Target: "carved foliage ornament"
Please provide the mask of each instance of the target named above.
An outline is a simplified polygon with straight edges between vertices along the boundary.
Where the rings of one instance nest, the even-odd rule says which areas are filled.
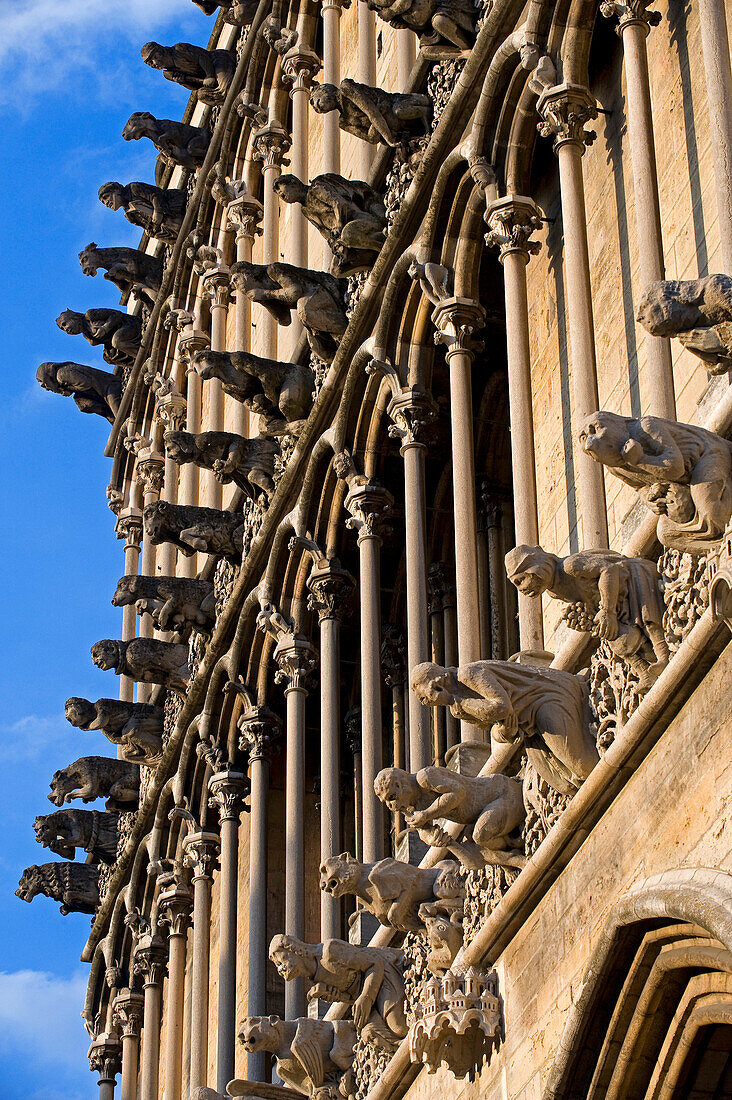
[[[647,10],[652,0],[605,0],[600,6],[601,14],[606,18],[617,17],[618,21],[616,31],[620,36],[626,28],[633,25],[641,25],[647,35],[651,27],[659,26],[662,17],[659,12]]]

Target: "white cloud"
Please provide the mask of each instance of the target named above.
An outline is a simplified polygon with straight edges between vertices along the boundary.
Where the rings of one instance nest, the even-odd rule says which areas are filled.
[[[47,717],[28,715],[14,722],[0,724],[0,762],[26,760],[46,755],[49,748],[68,743],[70,730],[64,719],[57,716]]]
[[[20,970],[13,972],[0,972],[0,1053],[11,1056],[18,1065],[54,1065],[75,1070],[83,1066],[83,1059],[89,1043],[80,1015],[85,1000],[87,977],[82,970],[66,977],[43,971]],[[72,1100],[71,1094],[59,1093],[63,1100]],[[43,1095],[48,1098],[49,1094],[45,1089]]]

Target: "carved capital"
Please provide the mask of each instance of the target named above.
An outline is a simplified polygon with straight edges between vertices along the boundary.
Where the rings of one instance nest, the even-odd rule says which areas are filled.
[[[115,531],[117,539],[124,539],[124,550],[133,549],[140,551],[141,547],[143,526],[142,514],[137,508],[129,507],[119,513],[115,526]]]
[[[331,619],[342,619],[344,611],[355,586],[355,579],[334,559],[313,567],[307,583],[309,591],[308,608],[317,612],[319,623]]]
[[[278,167],[289,165],[289,161],[285,159],[285,155],[291,146],[291,139],[286,129],[277,120],[268,123],[254,134],[252,160],[262,160],[263,169]]]
[[[473,1074],[480,1066],[489,1043],[499,1032],[501,1021],[501,1008],[497,993],[497,981],[495,972],[487,973],[472,967],[466,969],[455,967],[444,974],[441,978],[435,977],[427,981],[423,994],[415,1008],[415,1020],[410,1030],[409,1041],[410,1058],[413,1063],[424,1062],[432,1073],[445,1063],[459,1079]]]
[[[240,732],[239,745],[240,750],[248,755],[250,762],[257,760],[270,761],[275,752],[282,733],[282,723],[278,716],[268,708],[258,706],[249,708],[243,712],[237,723]]]
[[[351,0],[320,0],[323,12],[330,9],[338,11],[340,15],[341,9],[348,9],[351,5]]]
[[[144,494],[159,495],[163,487],[165,467],[164,460],[161,456],[151,455],[143,459],[138,459],[137,466],[137,476],[142,485]]]
[[[211,881],[213,873],[216,867],[220,846],[219,838],[215,833],[204,831],[197,831],[186,836],[183,842],[183,864],[192,870],[192,883],[204,879]]]
[[[451,297],[440,301],[433,311],[432,319],[437,331],[434,338],[436,344],[445,344],[447,363],[454,354],[468,354],[472,360],[476,351],[482,350],[483,344],[474,338],[474,333],[485,325],[485,309],[475,300],[456,297]]]
[[[139,937],[133,956],[133,973],[137,976],[142,976],[146,986],[159,985],[162,981],[166,968],[167,952],[165,943],[158,935],[154,935],[149,932]]]
[[[455,586],[446,566],[443,562],[437,562],[430,565],[428,570],[427,581],[430,613],[435,613],[443,610],[447,606],[453,606],[455,601]]]
[[[237,821],[244,807],[244,798],[248,790],[248,785],[245,774],[230,767],[212,775],[209,781],[209,806],[218,810],[220,822],[229,821]]]
[[[122,1039],[139,1037],[142,1027],[144,1011],[144,995],[138,992],[127,990],[116,996],[113,1005],[113,1022]]]
[[[212,307],[226,308],[230,299],[230,275],[228,269],[223,265],[206,272],[202,279],[203,297],[211,300]]]
[[[317,663],[317,655],[315,650],[308,640],[300,635],[291,634],[282,637],[275,648],[274,658],[279,667],[279,671],[275,675],[275,682],[284,685],[285,693],[295,690],[305,691],[307,687],[307,680]]]
[[[313,77],[321,67],[321,60],[315,52],[306,47],[300,47],[290,51],[283,59],[282,66],[282,77],[283,83],[291,85],[290,96],[299,91],[306,91],[309,87]]]
[[[597,133],[583,129],[587,122],[596,118],[598,114],[596,101],[587,88],[580,85],[563,83],[544,88],[537,101],[537,110],[542,120],[536,127],[543,137],[554,137],[554,149],[557,153],[561,147],[567,144],[575,144],[583,153],[585,147],[593,143]]]
[[[176,431],[181,430],[185,427],[186,419],[186,400],[182,395],[175,393],[168,393],[158,398],[157,411],[158,417],[163,424],[166,431]]]
[[[406,653],[404,636],[400,628],[395,623],[384,623],[382,630],[382,638],[380,655],[382,674],[387,685],[393,687],[404,684],[406,676]]]
[[[651,27],[659,26],[662,17],[660,12],[648,10],[650,4],[654,0],[627,0],[623,2],[619,0],[605,0],[600,6],[600,11],[605,18],[612,18],[617,17],[618,21],[616,32],[621,36],[628,27],[636,25],[642,27],[647,37]]]
[[[510,195],[488,205],[485,217],[490,229],[485,238],[487,246],[499,248],[499,259],[503,263],[508,255],[518,253],[528,261],[529,255],[536,255],[541,250],[541,243],[530,239],[534,231],[541,227],[542,221],[539,210],[533,200],[523,196]]]
[[[237,241],[243,238],[253,240],[255,236],[263,234],[260,225],[263,215],[263,205],[253,196],[246,193],[227,204],[225,215],[227,226],[231,229],[236,231],[236,237]]]
[[[198,330],[192,327],[187,327],[181,334],[178,344],[178,353],[180,361],[186,368],[186,372],[189,373],[193,372],[192,360],[198,351],[208,348],[210,344],[209,336],[201,330]]]
[[[391,399],[387,411],[393,423],[388,430],[389,437],[401,440],[400,453],[404,454],[407,448],[415,446],[426,448],[425,431],[437,415],[437,407],[430,394],[415,387],[403,389]]]
[[[385,488],[375,483],[369,481],[359,484],[354,484],[347,494],[344,505],[350,516],[346,523],[347,528],[357,531],[358,543],[367,538],[382,538],[387,529],[386,518],[391,512],[393,505],[393,497]]]
[[[100,1083],[110,1083],[114,1085],[116,1076],[121,1070],[121,1045],[117,1036],[111,1033],[104,1033],[93,1041],[88,1051],[88,1059],[91,1072],[98,1073]]]
[[[191,919],[191,913],[193,902],[193,897],[188,884],[188,877],[176,872],[167,872],[160,875],[159,880],[163,888],[158,898],[158,927],[168,926],[170,936],[183,936],[186,932]]]

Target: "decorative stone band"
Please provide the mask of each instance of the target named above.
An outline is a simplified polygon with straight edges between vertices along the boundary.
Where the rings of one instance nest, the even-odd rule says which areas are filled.
[[[445,1064],[459,1079],[469,1075],[472,1079],[484,1056],[490,1053],[490,1041],[497,1036],[501,1022],[501,1008],[497,993],[497,977],[495,971],[487,972],[471,967],[465,969],[457,967],[446,972],[442,978],[435,977],[426,983],[423,999],[416,1009],[416,1017],[409,1034],[410,1061],[426,1063],[430,1074]]]

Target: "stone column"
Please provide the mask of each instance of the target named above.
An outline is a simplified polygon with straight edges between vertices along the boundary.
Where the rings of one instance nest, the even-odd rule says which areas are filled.
[[[142,514],[138,508],[130,506],[119,512],[115,526],[115,532],[118,539],[124,539],[124,575],[137,575],[143,534]],[[136,606],[132,603],[122,608],[122,639],[127,642],[136,636],[137,623]],[[120,676],[120,699],[124,701],[132,701],[134,697],[134,682],[128,676]]]
[[[263,210],[262,204],[245,190],[239,197],[228,204],[225,215],[228,228],[236,233],[236,262],[244,261],[251,262],[254,237],[262,232],[260,226]],[[235,351],[250,351],[251,304],[248,297],[242,290],[236,289],[234,293],[235,301]],[[235,401],[234,430],[245,437],[249,437],[249,412],[243,404]]]
[[[553,136],[559,167],[564,247],[571,374],[573,379],[574,414],[576,425],[599,407],[590,272],[582,162],[585,147],[594,140],[594,132],[584,131],[585,123],[597,117],[596,102],[587,89],[581,86],[565,83],[544,88],[537,102],[537,110],[542,120],[538,128],[543,137]],[[607,547],[607,523],[604,483],[601,466],[578,447],[575,454],[582,530],[581,545],[586,549]]]
[[[159,500],[164,481],[165,464],[162,456],[149,447],[139,451],[136,471],[143,493],[143,509]],[[156,548],[143,531],[143,536],[140,573],[145,576],[154,576],[156,571]],[[151,617],[145,614],[140,617],[139,628],[139,637],[144,638],[153,638],[154,630]],[[151,694],[151,685],[138,683],[137,690],[137,701],[146,702]]]
[[[190,1090],[206,1085],[206,1073],[208,1041],[210,948],[211,912],[211,893],[213,877],[219,850],[219,839],[215,833],[201,830],[187,834],[183,842],[184,864],[192,870],[193,902],[193,931],[191,985]]]
[[[362,822],[363,858],[366,863],[382,859],[384,852],[384,809],[373,789],[374,778],[382,768],[382,712],[380,658],[380,554],[385,516],[389,514],[393,505],[391,494],[381,486],[356,476],[352,478],[344,504],[351,517],[345,525],[357,531],[360,569],[359,582],[360,608],[362,740],[361,745],[362,785]]]
[[[274,651],[274,658],[279,667],[275,680],[284,686],[286,702],[285,794],[286,798],[285,825],[285,934],[304,939],[305,895],[304,854],[305,844],[304,800],[307,679],[316,664],[316,652],[307,640],[299,634],[282,634]],[[285,1018],[290,1020],[306,1015],[305,985],[301,978],[285,984]]]
[[[404,692],[406,676],[404,636],[399,627],[392,623],[385,623],[382,630],[383,637],[380,654],[382,674],[385,682],[392,693],[393,767],[414,771],[418,770],[407,760],[406,743]],[[404,826],[403,814],[397,812],[394,816],[394,831],[397,839]]]
[[[365,0],[357,0],[358,16],[358,81],[371,87],[376,85],[376,50],[375,17],[374,12],[370,10]],[[360,167],[359,171],[360,179],[367,181],[373,161],[376,147],[365,141],[359,141],[359,158]]]
[[[357,859],[363,860],[362,809],[361,716],[360,708],[354,707],[347,712],[344,719],[344,726],[346,742],[353,759],[354,817],[354,853]]]
[[[144,997],[142,993],[128,989],[121,992],[115,999],[113,1006],[113,1021],[121,1039],[121,1077],[120,1100],[137,1100],[139,1043],[144,1011]]]
[[[309,595],[308,607],[317,612],[320,632],[320,770],[321,810],[320,847],[321,861],[341,851],[340,753],[340,622],[356,583],[348,572],[341,568],[337,559],[315,563],[308,580]],[[321,920],[320,935],[322,941],[342,936],[341,901],[321,891]]]
[[[234,1076],[236,1021],[236,971],[238,868],[238,838],[239,818],[247,785],[244,774],[230,766],[212,775],[209,781],[210,805],[218,809],[220,822],[220,860],[219,965],[217,1034],[217,1090],[224,1094],[226,1085]]]
[[[190,323],[183,328],[179,340],[179,356],[186,372],[186,420],[185,431],[194,434],[201,432],[201,404],[202,380],[190,363],[196,352],[209,346],[209,340],[206,334],[193,326],[193,316],[189,314]],[[180,467],[178,500],[179,504],[197,505],[199,493],[199,471],[194,463],[187,463]],[[186,556],[179,553],[178,562],[178,574],[185,577],[195,577],[197,572],[197,555]]]
[[[162,889],[158,899],[158,925],[168,925],[168,980],[166,1002],[166,1027],[164,1100],[177,1100],[181,1096],[182,1082],[183,1021],[184,1013],[187,934],[190,921],[193,898],[186,879],[181,874],[171,872],[159,875]]]
[[[161,988],[166,965],[167,950],[163,940],[157,935],[147,934],[140,937],[134,952],[133,961],[133,972],[143,977],[144,1010],[142,1052],[140,1072],[140,1100],[157,1100],[158,1092],[161,1015]]]
[[[203,289],[202,296],[210,301],[211,319],[211,351],[226,351],[226,329],[228,305],[230,294],[230,281],[229,272],[225,265],[221,265],[206,272],[202,280]],[[210,379],[206,384],[206,393],[208,404],[205,427],[205,431],[221,431],[224,427],[224,394],[221,382],[217,379]],[[203,471],[203,490],[201,502],[203,506],[218,509],[222,508],[222,485],[211,471]]]
[[[257,131],[253,138],[253,160],[261,160],[262,167],[264,207],[263,214],[263,264],[279,261],[279,199],[272,186],[280,174],[283,164],[288,164],[285,155],[291,144],[290,136],[279,122],[273,120]],[[257,313],[262,335],[261,355],[277,360],[277,326],[274,318],[263,306]]]
[[[531,382],[531,361],[526,267],[530,256],[539,252],[540,244],[530,240],[532,233],[542,225],[539,211],[532,199],[521,196],[510,195],[489,205],[486,217],[492,229],[486,238],[488,244],[499,247],[499,257],[504,269],[504,280],[513,485],[516,517],[516,544],[538,545],[539,539],[533,409]],[[542,650],[544,645],[541,601],[519,595],[521,649]]]
[[[441,561],[430,565],[427,578],[430,616],[430,655],[429,660],[436,664],[443,666],[447,665],[445,654],[445,637],[443,601],[447,583],[445,566]],[[428,708],[432,711],[436,760],[444,766],[445,756],[448,745],[446,725],[448,718],[452,719],[454,730],[453,743],[457,743],[459,736],[456,719],[443,707]]]
[[[732,275],[732,77],[730,63],[730,50],[724,0],[699,0],[698,7],[699,12],[706,83],[709,124],[712,135],[712,148],[721,248],[721,268],[724,273]]]
[[[660,13],[647,11],[650,0],[631,0],[626,4],[616,0],[606,0],[601,5],[602,14],[607,17],[618,16],[617,32],[623,43],[627,91],[626,97],[628,132],[633,180],[641,291],[652,283],[664,279],[665,272],[650,88],[646,39],[651,26],[657,26],[661,19]],[[648,402],[645,410],[648,414],[672,419],[676,417],[673,374],[670,339],[645,332],[644,337],[647,358]]]
[[[115,1078],[121,1067],[121,1050],[119,1041],[115,1034],[104,1033],[92,1042],[88,1052],[89,1065],[92,1072],[98,1073],[99,1079],[99,1100],[114,1100],[115,1088]]]
[[[186,400],[177,390],[173,383],[169,382],[166,392],[157,391],[157,417],[162,422],[165,431],[182,431],[186,422]],[[161,499],[172,504],[177,503],[177,487],[179,468],[166,453],[164,463],[164,476]],[[172,543],[164,543],[157,548],[156,559],[156,574],[169,576],[176,575],[176,549]]]
[[[388,434],[400,439],[400,453],[404,460],[407,612],[407,666],[409,670],[430,659],[430,644],[427,593],[425,463],[427,448],[425,440],[426,429],[436,415],[436,406],[429,394],[414,387],[393,396],[387,411],[393,422]],[[423,706],[409,685],[409,718],[410,770],[415,772],[431,764],[433,758],[429,708]]]
[[[503,511],[501,504],[491,496],[488,491],[482,494],[482,507],[486,533],[490,595],[490,658],[499,660],[508,658],[508,626],[507,619],[505,573],[502,517]]]
[[[249,758],[250,794],[249,922],[248,957],[248,1015],[267,1015],[266,974],[268,956],[267,913],[268,837],[268,798],[270,761],[281,736],[281,723],[278,717],[266,707],[251,707],[244,711],[238,722],[240,734],[239,747]],[[247,1080],[252,1081],[265,1081],[265,1053],[259,1052],[247,1056]]]
[[[322,0],[323,40],[323,82],[338,86],[340,82],[340,23],[341,9],[350,7],[350,0]],[[336,110],[323,116],[324,155],[323,160],[323,172],[340,173],[340,137],[339,114]]]

